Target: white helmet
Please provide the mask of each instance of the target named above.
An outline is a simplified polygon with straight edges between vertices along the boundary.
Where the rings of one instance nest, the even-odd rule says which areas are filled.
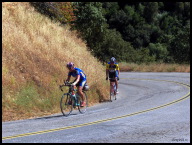
[[[114,63],[116,60],[113,56],[110,60],[111,63]]]

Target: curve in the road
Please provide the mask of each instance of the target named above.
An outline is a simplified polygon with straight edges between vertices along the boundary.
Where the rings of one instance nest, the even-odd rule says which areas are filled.
[[[129,114],[124,115],[111,118],[109,118],[105,119],[92,122],[90,122],[82,124],[70,126],[59,128],[47,130],[35,132],[22,134],[12,136],[2,137],[2,140],[12,139],[15,138],[27,136],[41,134],[63,130],[75,128],[85,126],[96,124],[109,121],[123,118],[139,114],[151,111],[165,107],[182,101],[190,97],[190,91],[184,96],[183,96],[180,98],[171,102],[155,107],[148,109],[142,111],[136,112]],[[158,81],[162,81],[174,83],[184,86],[190,89],[190,85],[178,82],[172,81],[163,80],[149,79],[145,79],[129,78],[120,78],[122,79],[126,79],[141,80],[145,80]]]

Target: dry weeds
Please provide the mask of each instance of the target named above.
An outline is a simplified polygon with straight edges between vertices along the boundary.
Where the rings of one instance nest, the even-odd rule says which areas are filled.
[[[107,97],[106,92],[108,89],[108,84],[105,83],[105,67],[93,57],[87,49],[86,45],[82,40],[78,38],[76,32],[71,32],[69,26],[63,27],[58,23],[54,22],[38,13],[30,6],[28,2],[9,3],[3,2],[2,7],[2,49],[2,89],[3,87],[2,100],[4,105],[2,106],[3,112],[3,121],[22,119],[32,117],[61,112],[58,103],[62,93],[58,88],[59,85],[63,83],[63,81],[67,76],[67,70],[65,66],[67,62],[71,61],[75,63],[76,67],[81,68],[86,74],[88,79],[88,83],[90,87],[90,91],[88,92],[90,104],[98,103],[101,96],[102,97]],[[29,95],[33,101],[28,100],[22,103],[24,104],[28,102],[28,106],[21,105],[20,101],[26,97],[21,98],[21,93]],[[28,93],[26,89],[29,84],[31,85]],[[31,92],[30,90],[35,90]]]
[[[136,71],[143,72],[186,72],[190,73],[190,65],[185,64],[179,65],[181,64],[173,64],[157,63],[146,64],[142,64],[138,65],[140,64],[130,63],[119,63],[119,68],[120,66],[121,71],[125,71],[130,72],[128,71],[138,72]]]

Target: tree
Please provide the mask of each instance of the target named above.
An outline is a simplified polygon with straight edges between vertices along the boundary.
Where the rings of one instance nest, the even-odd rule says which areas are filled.
[[[119,7],[118,2],[103,2],[103,6],[102,4],[103,10],[103,14],[107,20],[108,22],[109,20],[109,19],[119,11]]]
[[[90,49],[94,48],[94,47],[99,40],[102,39],[103,32],[105,28],[106,27],[107,27],[106,23],[106,19],[104,17],[102,13],[102,4],[99,2],[78,2],[74,4],[75,9],[74,13],[76,17],[76,20],[74,21],[74,25],[73,29],[77,29],[81,34],[81,37],[85,40],[86,40],[88,45]]]
[[[108,29],[105,34],[104,37],[103,41],[104,42],[100,43],[102,52],[105,52],[105,54],[104,56],[109,58],[109,57],[113,56],[120,61],[134,61],[135,54],[135,50],[133,48],[130,43],[123,40],[120,33],[114,29]],[[101,53],[100,55],[102,55]]]
[[[111,17],[109,21],[109,26],[110,24],[109,28],[111,29],[115,29],[114,28],[121,33],[123,33],[124,28],[127,24],[128,26],[129,20],[130,19],[123,10],[119,10],[118,12],[114,14],[115,15]]]
[[[190,61],[190,23],[188,20],[188,24],[183,28],[183,30],[178,31],[177,35],[175,37],[172,41],[170,45],[170,52],[173,57],[175,61],[175,62],[180,63],[189,63]]]
[[[166,47],[167,46],[159,43],[153,44],[155,43],[150,43],[148,47],[149,51],[150,51],[150,55],[155,57],[156,61],[165,62],[168,54],[168,52]]]
[[[154,21],[154,19],[156,15],[158,12],[158,2],[146,2],[147,4],[145,7],[144,12],[144,16],[147,22],[147,23],[152,24]]]

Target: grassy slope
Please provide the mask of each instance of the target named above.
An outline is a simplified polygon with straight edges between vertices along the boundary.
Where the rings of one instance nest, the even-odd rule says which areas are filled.
[[[71,32],[68,26],[63,27],[58,23],[53,22],[35,11],[27,2],[18,3],[8,2],[4,2],[2,5],[2,69],[2,103],[3,121],[22,119],[54,113],[60,112],[59,103],[62,92],[58,89],[58,85],[62,84],[63,80],[67,77],[67,70],[65,66],[67,62],[71,61],[75,63],[76,67],[83,69],[88,78],[88,83],[91,89],[92,90],[88,92],[90,104],[98,102],[101,99],[105,99],[108,91],[108,85],[105,80],[105,67],[94,58],[87,50],[86,44],[82,40],[78,38],[75,32]]]

